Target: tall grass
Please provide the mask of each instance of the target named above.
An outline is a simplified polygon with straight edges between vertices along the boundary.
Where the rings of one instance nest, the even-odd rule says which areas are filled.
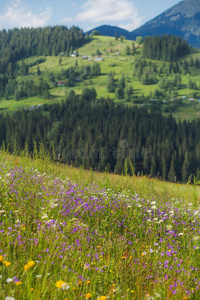
[[[0,206],[0,230],[1,234],[0,255],[0,291],[1,299],[44,299],[101,299],[200,299],[199,260],[199,191],[198,187],[165,183],[143,177],[134,177],[97,173],[91,170],[87,171],[52,163],[41,146],[39,151],[35,145],[34,159],[30,158],[26,149],[21,157],[1,152],[0,161],[0,193],[1,197]]]

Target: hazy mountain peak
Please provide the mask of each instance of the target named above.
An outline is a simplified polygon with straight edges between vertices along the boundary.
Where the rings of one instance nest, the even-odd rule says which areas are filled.
[[[174,6],[165,11],[139,28],[132,32],[133,35],[140,35],[145,36],[150,35],[154,35],[171,34],[178,35],[188,40],[188,42],[192,44],[192,46],[200,47],[200,0],[186,0],[180,2]]]
[[[118,27],[105,25],[96,28],[94,29],[99,30],[101,35],[111,36],[115,36],[116,32],[119,35],[124,35],[128,39],[134,39],[138,36],[159,35],[167,34],[180,36],[187,40],[193,47],[200,47],[200,0],[184,0],[173,6],[140,27],[135,30],[130,32]]]

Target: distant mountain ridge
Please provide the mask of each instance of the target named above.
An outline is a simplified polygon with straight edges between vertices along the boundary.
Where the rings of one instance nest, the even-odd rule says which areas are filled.
[[[117,33],[118,36],[120,37],[122,35],[126,37],[128,39],[132,39],[132,32],[130,32],[122,28],[115,26],[107,25],[103,25],[98,27],[91,29],[93,30],[91,30],[86,33],[90,34],[94,31],[96,30],[100,32],[100,34],[105,36],[109,36],[113,37]]]
[[[192,46],[200,48],[200,0],[185,0],[180,2],[174,6],[168,9],[156,17],[135,30],[131,32],[121,28],[112,26],[105,25],[95,28],[97,30],[103,35],[111,36],[115,36],[116,31],[120,35],[124,35],[128,39],[134,39],[138,36],[142,36],[159,35],[167,34],[180,36],[187,40]],[[88,31],[91,32],[95,29]]]

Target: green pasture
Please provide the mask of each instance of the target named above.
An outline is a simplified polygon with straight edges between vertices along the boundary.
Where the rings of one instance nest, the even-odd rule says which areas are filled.
[[[151,93],[154,94],[154,91],[158,88],[157,84],[151,85],[144,85],[133,77],[134,63],[136,57],[141,54],[141,48],[137,48],[135,55],[125,55],[125,50],[127,46],[132,46],[133,41],[124,39],[122,42],[119,37],[117,41],[113,37],[95,36],[91,42],[78,49],[79,57],[67,57],[64,55],[60,55],[60,57],[50,56],[45,57],[46,61],[39,64],[39,66],[41,73],[39,77],[37,74],[37,65],[30,67],[28,76],[18,76],[17,80],[21,81],[32,80],[38,85],[41,79],[49,82],[52,99],[50,100],[41,99],[37,97],[15,101],[14,99],[6,100],[1,98],[0,105],[0,110],[6,112],[11,112],[17,109],[43,103],[49,104],[62,99],[70,90],[74,90],[76,93],[80,94],[83,89],[87,87],[94,87],[97,92],[97,97],[109,97],[117,102],[125,103],[124,99],[116,101],[114,93],[108,93],[106,85],[107,75],[112,72],[116,81],[123,75],[125,77],[127,86],[132,86],[134,95],[138,96],[142,95],[147,96]],[[74,66],[76,62],[80,68],[83,65],[93,64],[97,49],[102,53],[103,61],[99,62],[101,69],[101,75],[93,78],[88,78],[83,81],[78,82],[72,87],[63,87],[53,86],[49,81],[49,74],[53,72],[56,82],[60,80],[58,76],[62,70]],[[190,96],[197,91],[189,89],[187,86],[189,79],[199,85],[200,81],[200,74],[198,74],[198,70],[192,67],[193,75],[189,74],[181,74],[182,88],[178,90],[178,97]],[[173,114],[179,118],[194,118],[199,116],[199,111],[192,105],[186,114],[186,107],[181,108]],[[183,58],[189,62],[193,56],[193,59],[200,58],[200,51],[195,49],[191,54]],[[45,58],[42,56],[36,56],[23,60],[28,64],[36,62],[38,59]],[[164,62],[152,60],[152,63],[156,63],[157,66],[160,66],[169,64],[168,62]],[[90,57],[92,61],[85,60],[81,57],[84,55]],[[134,41],[136,47],[138,47],[137,43]],[[61,65],[59,61],[61,56]]]

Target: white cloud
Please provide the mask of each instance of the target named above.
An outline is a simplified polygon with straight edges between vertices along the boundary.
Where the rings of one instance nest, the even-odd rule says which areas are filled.
[[[45,11],[38,13],[40,14],[35,14],[20,0],[13,0],[6,8],[6,12],[2,15],[0,15],[0,28],[27,27],[37,27],[41,26],[42,27],[48,24],[48,22],[50,19],[52,15],[52,9],[48,6]]]
[[[78,14],[76,20],[79,21],[85,21],[99,23],[108,22],[110,25],[110,22],[123,22],[120,26],[127,29],[132,30],[138,27],[141,23],[141,19],[138,15],[137,11],[133,4],[130,0],[88,0],[83,6],[83,12]]]

